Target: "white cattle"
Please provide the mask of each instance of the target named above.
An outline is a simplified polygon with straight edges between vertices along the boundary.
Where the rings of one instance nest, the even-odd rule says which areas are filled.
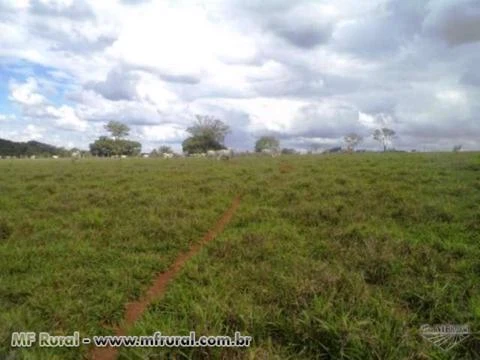
[[[261,154],[266,155],[273,157],[275,157],[279,155],[279,154],[278,150],[274,149],[263,149],[261,152]]]
[[[207,154],[207,157],[216,157],[217,155],[217,151],[213,150],[208,150],[206,154]]]
[[[233,150],[231,149],[224,149],[220,150],[208,150],[206,154],[207,157],[211,158],[215,158],[219,160],[221,160],[221,159],[225,160],[229,159],[233,157]]]
[[[163,153],[162,156],[164,159],[169,159],[174,157],[174,154],[172,153]]]
[[[224,149],[216,151],[216,155],[218,160],[228,160],[232,158],[233,156],[233,150],[231,149]]]
[[[196,158],[206,157],[207,154],[205,153],[194,153],[189,156]]]
[[[119,157],[123,159],[127,158],[127,155],[122,155]]]
[[[53,155],[52,157],[53,159],[57,159],[60,158],[56,155]]]

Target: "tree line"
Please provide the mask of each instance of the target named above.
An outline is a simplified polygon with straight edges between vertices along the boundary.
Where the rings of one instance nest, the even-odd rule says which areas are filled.
[[[62,156],[67,156],[70,152],[69,150],[42,143],[37,141],[19,142],[9,141],[11,140],[0,139],[0,156],[6,156],[22,158],[23,157],[28,157],[37,156],[41,157]]]
[[[210,150],[218,150],[227,149],[224,143],[226,135],[231,132],[230,127],[222,121],[212,116],[206,115],[196,115],[196,119],[186,130],[189,135],[182,143],[182,149],[185,154],[189,155],[201,153],[205,153]],[[110,133],[110,137],[106,136],[99,137],[94,143],[90,144],[90,151],[93,156],[109,156],[122,155],[135,156],[141,154],[141,143],[125,139],[129,134],[130,130],[128,126],[117,121],[110,121],[104,128]],[[254,148],[255,152],[262,152],[266,150],[280,152],[287,154],[295,153],[294,149],[284,149],[280,150],[280,143],[278,139],[273,136],[262,136],[256,142]],[[383,151],[387,151],[388,147],[396,136],[395,130],[387,128],[381,128],[374,131],[372,135],[374,140],[378,141],[383,148]],[[343,138],[348,152],[354,151],[363,140],[363,137],[355,133],[349,133]],[[166,145],[152,151],[153,156],[168,153],[173,153],[172,149]]]
[[[227,124],[213,116],[205,115],[196,115],[195,121],[186,130],[189,135],[182,143],[182,151],[188,155],[206,153],[210,150],[219,150],[226,149],[225,137],[232,131]],[[141,154],[142,147],[141,143],[127,139],[130,133],[130,127],[118,121],[110,121],[104,127],[109,134],[108,136],[101,136],[89,145],[90,154],[99,157],[124,156],[137,156]],[[0,155],[5,155],[18,157],[39,156],[70,156],[81,152],[77,149],[68,150],[33,141],[25,143],[17,143],[0,139]],[[254,151],[258,153],[267,151],[276,153],[291,154],[296,153],[295,149],[280,149],[280,142],[275,136],[262,136],[255,143]],[[374,130],[373,138],[380,143],[384,151],[387,151],[389,145],[396,136],[395,130],[386,128]],[[343,138],[348,152],[354,151],[363,140],[361,136],[355,133],[350,133]],[[153,156],[159,156],[163,154],[173,154],[173,150],[168,146],[162,146],[149,154]],[[341,151],[342,147],[335,147],[336,151]]]
[[[196,119],[186,130],[189,135],[182,143],[182,149],[185,154],[189,155],[202,153],[206,153],[210,150],[219,150],[226,149],[224,142],[226,137],[231,131],[230,127],[222,121],[212,116],[206,115],[196,115]],[[141,143],[125,139],[129,134],[130,130],[128,126],[117,121],[110,121],[104,128],[110,133],[110,137],[106,136],[99,137],[94,143],[90,144],[90,151],[93,156],[111,156],[120,155],[135,156],[141,154]],[[254,148],[255,152],[262,152],[266,151],[281,152],[284,154],[289,154],[296,153],[294,149],[285,149],[280,150],[280,143],[278,139],[273,136],[262,136],[256,142]],[[389,145],[396,136],[395,130],[387,128],[382,128],[374,131],[372,137],[382,145],[384,151],[387,151]],[[345,136],[346,150],[350,152],[354,151],[357,147],[363,141],[363,137],[355,133],[350,133]],[[171,148],[167,146],[163,146],[153,150],[150,154],[154,156],[173,152]],[[334,149],[342,150],[341,146]]]

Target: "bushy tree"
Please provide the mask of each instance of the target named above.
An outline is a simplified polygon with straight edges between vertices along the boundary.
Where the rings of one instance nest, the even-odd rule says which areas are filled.
[[[140,154],[141,150],[141,145],[139,142],[122,139],[112,139],[105,136],[102,136],[90,145],[90,150],[91,154],[95,156],[106,157],[117,155],[121,155],[136,156]]]
[[[203,153],[209,150],[216,150],[225,149],[224,142],[225,136],[229,133],[230,129],[229,126],[222,122],[222,121],[211,116],[196,115],[196,121],[186,130],[192,135],[182,143],[183,151],[188,154],[199,153]]]
[[[291,148],[284,148],[281,150],[281,154],[286,155],[292,155],[296,154],[296,150]]]
[[[93,156],[107,157],[117,155],[122,155],[135,156],[140,154],[141,150],[141,145],[139,142],[123,139],[123,137],[127,136],[130,130],[128,126],[122,123],[115,121],[110,121],[105,127],[111,134],[112,138],[105,136],[100,136],[94,143],[90,144],[90,151]]]
[[[169,154],[173,153],[173,151],[171,147],[169,146],[163,145],[158,148],[158,152],[161,154]]]
[[[387,150],[387,147],[392,141],[396,136],[396,134],[394,130],[387,128],[383,128],[381,129],[376,129],[373,134],[374,139],[382,144],[384,152]]]
[[[209,150],[218,150],[225,149],[225,146],[224,146],[213,138],[211,135],[206,134],[204,135],[193,136],[186,139],[182,144],[183,151],[188,154],[201,153],[205,153]]]
[[[105,125],[105,128],[111,135],[115,140],[121,139],[129,135],[130,128],[126,125],[120,122],[116,121],[110,121],[109,123]]]
[[[90,150],[91,154],[95,156],[106,157],[114,155],[115,150],[114,147],[114,140],[111,139],[106,136],[101,136],[91,144],[90,145]]]
[[[270,150],[278,150],[280,146],[279,140],[272,136],[263,136],[257,140],[255,146],[255,150],[256,152],[260,152],[267,149]]]
[[[192,137],[197,137],[210,138],[223,145],[225,137],[230,131],[229,126],[220,120],[212,116],[206,115],[196,115],[196,120],[186,131],[191,134]]]

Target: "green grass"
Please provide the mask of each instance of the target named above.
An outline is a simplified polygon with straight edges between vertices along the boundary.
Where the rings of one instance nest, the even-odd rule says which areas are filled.
[[[249,349],[121,349],[120,359],[479,359],[479,341],[473,336],[447,353],[437,349],[419,336],[419,325],[444,323],[469,324],[474,331],[480,331],[480,155],[476,153],[453,154],[366,154],[265,158],[239,158],[225,163],[208,159],[162,160],[147,159],[68,161],[0,161],[0,258],[0,342],[0,358],[15,353],[19,359],[79,359],[88,349],[9,349],[11,331],[48,331],[66,335],[78,329],[83,335],[112,334],[111,327],[121,320],[125,302],[135,299],[147,288],[155,274],[162,271],[214,224],[238,192],[243,194],[241,206],[223,233],[190,261],[170,285],[165,296],[154,303],[129,333],[149,336],[156,331],[175,336],[194,330],[200,335],[227,335],[239,331],[254,338]]]

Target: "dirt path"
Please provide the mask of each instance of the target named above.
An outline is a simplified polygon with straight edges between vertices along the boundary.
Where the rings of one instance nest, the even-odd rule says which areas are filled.
[[[151,286],[144,295],[144,296],[137,301],[126,305],[125,315],[121,325],[116,330],[115,335],[121,336],[127,334],[127,330],[137,321],[153,300],[159,298],[164,294],[168,283],[183,267],[185,263],[202,249],[202,247],[215,238],[221,232],[231,219],[240,204],[240,196],[236,196],[228,210],[222,216],[217,222],[214,227],[207,232],[201,241],[193,245],[188,252],[180,255],[177,258],[167,271],[158,275]],[[119,348],[107,347],[105,348],[93,348],[90,356],[92,360],[113,360],[117,358]]]

